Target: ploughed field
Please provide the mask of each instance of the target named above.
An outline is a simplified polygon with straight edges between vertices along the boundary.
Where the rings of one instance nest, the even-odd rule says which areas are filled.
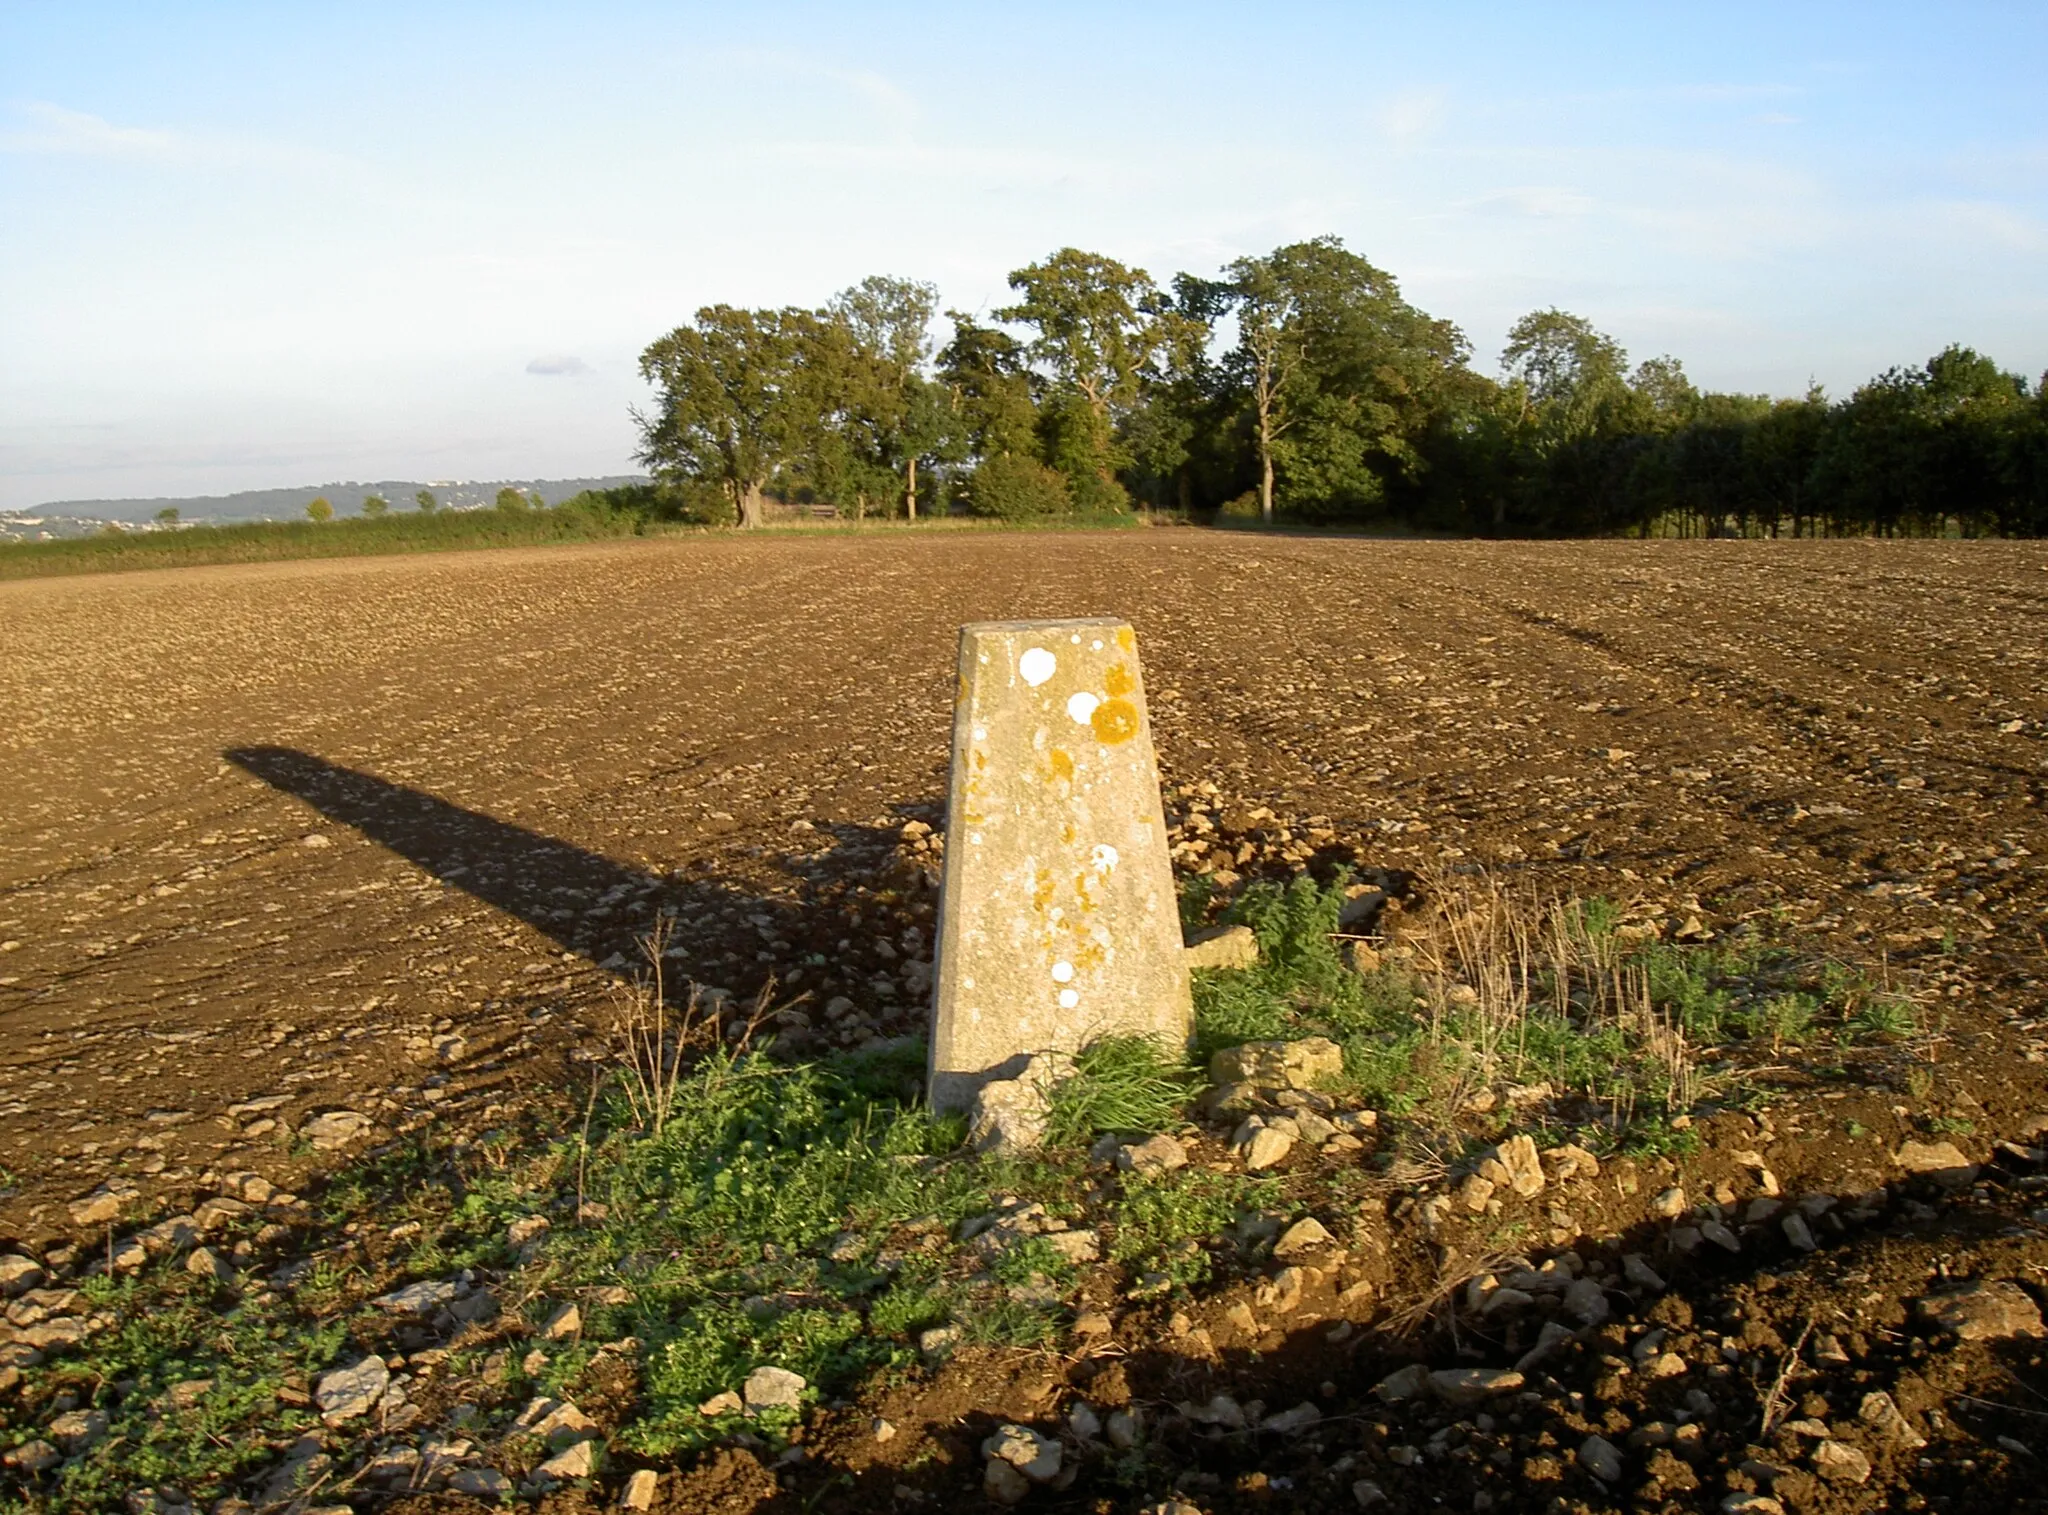
[[[1884,1292],[1900,1330],[1916,1294],[1982,1265],[2037,1291],[2048,1274],[2027,1156],[2048,1091],[2048,548],[2033,543],[1424,543],[1156,531],[694,540],[0,583],[0,1241],[75,1268],[134,1222],[223,1192],[319,1195],[322,1172],[396,1137],[468,1141],[587,1084],[613,1060],[618,989],[660,913],[668,973],[748,999],[773,975],[784,1049],[825,1053],[915,1030],[922,1016],[957,626],[968,620],[1118,614],[1136,626],[1181,866],[1234,889],[1343,856],[1419,902],[1459,880],[1611,902],[1633,933],[1674,943],[1792,939],[1909,998],[1917,1011],[1896,1084],[1801,1074],[1806,1126],[1715,1115],[1693,1190],[1748,1201],[1753,1146],[1786,1192],[1883,1193],[1903,1143],[1948,1139],[1993,1177],[1935,1188],[1863,1221],[1926,1232],[1849,1264],[1791,1258],[1772,1335],[1772,1283],[1715,1275],[1711,1351],[1778,1364],[1803,1322],[1834,1340],[1822,1303]],[[1360,1478],[1403,1508],[1402,1476],[1497,1428],[1447,1387],[1451,1441],[1389,1422],[1356,1453],[1236,1422],[1182,1415],[1186,1435],[1240,1438],[1182,1490],[1200,1509],[1309,1507]],[[1496,1509],[1625,1497],[1645,1476],[1682,1509],[1769,1494],[1773,1478],[1728,1455],[1709,1472],[1610,1426],[1625,1473],[1599,1468],[1599,1344],[1551,1451],[1514,1448]],[[1928,1388],[1937,1459],[1884,1461],[1870,1482],[1801,1461],[1779,1495],[1801,1509],[1949,1499],[2048,1450],[2048,1397],[1974,1428]],[[1198,1405],[1286,1360],[1251,1294],[1128,1323],[1157,1337],[1099,1397],[1106,1407],[1200,1370]],[[952,1366],[923,1392],[949,1414],[1043,1421],[1087,1377],[1055,1353],[1047,1366]],[[948,1459],[821,1428],[811,1464],[857,1475],[879,1508]],[[819,1492],[743,1449],[662,1492],[679,1509]],[[1362,1359],[1334,1326],[1271,1393],[1346,1401]],[[1782,1415],[1853,1451],[1854,1364],[1827,1397],[1790,1375]],[[2048,1390],[2024,1339],[1950,1376],[1981,1400]],[[1660,1157],[1638,1203],[1584,1200],[1574,1225],[1620,1237],[1685,1169]],[[1342,1267],[1305,1279],[1335,1321]],[[1683,1284],[1657,1329],[1692,1328]],[[311,1224],[290,1202],[271,1207],[280,1226]]]

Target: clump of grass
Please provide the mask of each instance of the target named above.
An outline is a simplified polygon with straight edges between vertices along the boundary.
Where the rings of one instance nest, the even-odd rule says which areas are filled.
[[[1413,1001],[1394,975],[1369,981],[1347,970],[1336,950],[1337,919],[1344,902],[1343,877],[1325,888],[1304,874],[1284,886],[1261,882],[1245,890],[1224,914],[1225,923],[1251,926],[1260,943],[1259,963],[1247,970],[1202,972],[1195,977],[1196,1054],[1205,1061],[1218,1049],[1252,1040],[1289,1039],[1324,1033],[1342,1039],[1394,1028]]]
[[[1898,995],[1880,994],[1871,997],[1856,1011],[1849,1023],[1855,1035],[1862,1040],[1884,1042],[1897,1041],[1912,1036],[1918,1029],[1918,1012],[1910,1001]]]
[[[1077,1053],[1072,1073],[1050,1091],[1047,1140],[1057,1147],[1081,1144],[1100,1132],[1152,1133],[1177,1123],[1198,1082],[1192,1070],[1154,1038],[1138,1035],[1101,1037]]]

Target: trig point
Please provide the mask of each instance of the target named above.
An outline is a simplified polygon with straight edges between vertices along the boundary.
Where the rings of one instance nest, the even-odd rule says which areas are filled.
[[[1178,1050],[1191,1032],[1191,1004],[1154,753],[1133,631],[1119,619],[973,623],[962,628],[931,1043],[930,1100],[936,1110],[966,1109],[984,1082],[1016,1077],[1032,1053],[1074,1050],[1104,1034],[1147,1034]]]

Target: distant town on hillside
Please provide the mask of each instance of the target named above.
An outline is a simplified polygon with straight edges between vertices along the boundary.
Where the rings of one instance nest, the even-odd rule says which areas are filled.
[[[415,509],[419,491],[431,491],[438,507],[457,511],[493,506],[500,490],[509,486],[554,505],[581,492],[644,481],[640,474],[567,479],[413,480],[344,481],[208,496],[54,501],[24,510],[0,511],[0,540],[45,540],[88,535],[114,523],[128,528],[171,529],[187,525],[306,519],[306,507],[317,498],[326,498],[337,517],[360,514],[365,498],[383,498],[394,512]]]

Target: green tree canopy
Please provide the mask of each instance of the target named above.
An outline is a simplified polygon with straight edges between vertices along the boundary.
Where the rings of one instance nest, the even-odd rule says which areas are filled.
[[[362,501],[361,514],[368,518],[378,518],[387,514],[390,508],[389,501],[377,494],[371,494]]]
[[[853,498],[863,516],[870,498],[880,501],[886,514],[894,515],[899,502],[914,515],[919,463],[937,461],[950,429],[942,394],[926,375],[932,352],[930,329],[937,307],[937,288],[924,282],[873,275],[835,297],[824,314],[833,328],[824,349],[835,362],[835,372],[822,376],[836,403],[827,423],[832,434],[821,454],[827,465],[819,470],[826,492],[840,499]]]
[[[1359,513],[1380,510],[1390,485],[1416,476],[1424,461],[1418,443],[1433,415],[1458,394],[1469,347],[1455,326],[1428,316],[1404,300],[1393,277],[1329,236],[1283,247],[1263,257],[1237,260],[1225,273],[1238,320],[1239,343],[1225,364],[1244,397],[1259,463],[1262,515],[1270,521],[1277,492],[1300,504]]]
[[[1511,382],[1521,386],[1535,412],[1534,418],[1552,445],[1596,432],[1624,401],[1626,353],[1613,339],[1595,329],[1585,318],[1554,308],[1524,315],[1512,328],[1500,362]]]
[[[713,482],[728,495],[744,528],[765,523],[765,488],[784,465],[819,452],[819,432],[840,404],[830,385],[842,357],[834,349],[834,324],[815,312],[788,306],[780,310],[744,310],[718,304],[698,310],[693,322],[654,342],[641,356],[640,373],[659,392],[652,413],[634,413],[643,438],[638,458],[664,480]]]
[[[438,508],[438,503],[432,491],[425,487],[415,493],[415,503],[419,511],[423,514],[433,514]]]
[[[1128,268],[1114,259],[1068,247],[1039,262],[1011,272],[1008,283],[1022,296],[1017,303],[995,312],[998,319],[1031,326],[1037,331],[1028,348],[1032,358],[1044,364],[1057,382],[1076,389],[1106,419],[1115,404],[1131,399],[1160,337],[1152,317],[1158,309],[1159,294],[1145,270]]]
[[[314,498],[306,507],[306,514],[315,523],[325,523],[332,519],[334,512],[331,502],[323,496]]]
[[[996,327],[983,325],[959,311],[946,312],[954,328],[953,337],[938,355],[937,374],[964,456],[977,461],[1003,455],[1037,457],[1037,414],[1025,347],[1019,340]]]

